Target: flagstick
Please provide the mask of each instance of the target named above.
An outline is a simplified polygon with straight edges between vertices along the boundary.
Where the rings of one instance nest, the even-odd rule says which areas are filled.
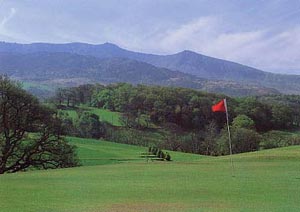
[[[229,120],[227,107],[227,103],[226,99],[224,99],[226,114],[227,125],[228,133],[229,142],[230,158],[231,165],[232,171],[231,169],[232,173],[232,177],[234,177],[234,168],[232,156],[232,149],[230,129],[229,124]]]

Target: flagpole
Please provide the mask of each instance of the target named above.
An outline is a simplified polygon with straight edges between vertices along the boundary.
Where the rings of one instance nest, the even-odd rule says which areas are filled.
[[[225,107],[226,115],[227,125],[228,135],[229,143],[230,159],[232,171],[232,177],[234,177],[234,168],[232,156],[232,146],[231,137],[229,123],[229,117],[228,115],[227,102],[225,97],[224,101],[225,105],[224,103]]]

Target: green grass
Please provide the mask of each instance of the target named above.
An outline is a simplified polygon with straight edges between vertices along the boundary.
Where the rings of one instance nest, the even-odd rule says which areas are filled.
[[[105,121],[110,123],[115,126],[122,126],[122,123],[120,121],[121,114],[118,112],[114,112],[104,109],[97,108],[91,107],[86,107],[85,109],[89,110],[90,112],[95,114],[99,116],[101,121]]]
[[[78,147],[77,151],[82,165],[86,166],[89,165],[99,165],[116,163],[131,162],[145,162],[146,159],[140,157],[141,153],[147,152],[149,148],[130,145],[122,144],[104,141],[102,140],[88,139],[84,139],[73,137],[68,137],[67,140],[72,144]],[[193,154],[189,154],[185,153],[168,151],[170,153],[173,160],[179,162],[185,162],[183,161],[189,162],[196,161],[200,159],[207,157]]]
[[[50,86],[48,85],[35,82],[27,82],[26,81],[22,82],[22,84],[23,89],[26,89],[24,90],[31,88],[36,88],[47,91],[53,91],[56,89],[52,87],[54,86]]]
[[[105,109],[96,108],[92,107],[82,106],[78,108],[84,111],[88,111],[99,116],[100,121],[105,121],[115,126],[122,126],[122,124],[120,121],[121,114],[117,112],[113,112]],[[70,117],[74,120],[74,119],[78,118],[78,114],[76,110],[70,109],[68,109],[63,111],[67,112]]]
[[[126,162],[131,161],[141,161],[141,158],[139,156],[141,152],[145,152],[146,148],[135,146],[114,143],[100,140],[102,141],[91,139],[82,139],[74,137],[68,137],[68,141],[78,147],[78,155],[81,160],[81,165],[101,165],[105,164],[118,163],[126,161]]]
[[[78,117],[78,115],[76,111],[74,110],[73,110],[67,109],[69,110],[64,110],[64,112],[66,112],[69,116],[69,117],[73,119],[71,120],[76,120]]]
[[[228,156],[219,158],[171,152],[174,162],[147,162],[139,157],[139,153],[145,151],[145,148],[88,139],[68,138],[70,142],[78,146],[78,152],[84,166],[75,168],[55,170],[35,171],[13,174],[0,175],[0,211],[7,212],[27,211],[60,212],[133,211],[191,211],[195,212],[202,211],[300,211],[300,146],[296,146],[241,154],[233,156],[235,178],[231,174],[231,170]]]

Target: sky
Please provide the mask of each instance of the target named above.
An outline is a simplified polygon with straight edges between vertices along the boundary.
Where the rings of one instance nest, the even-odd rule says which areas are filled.
[[[156,54],[173,54],[185,50],[189,50],[206,55],[236,62],[271,72],[300,74],[300,0],[0,0],[0,41],[26,43],[40,42],[57,43],[82,42],[94,44],[109,42],[130,50]]]

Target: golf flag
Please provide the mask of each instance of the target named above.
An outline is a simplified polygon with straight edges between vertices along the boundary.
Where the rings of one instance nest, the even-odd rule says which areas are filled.
[[[216,104],[212,106],[212,111],[215,112],[226,112],[226,102],[225,102],[226,100],[224,99],[222,100]]]
[[[232,157],[232,146],[230,130],[229,123],[228,113],[227,108],[227,104],[226,99],[224,99],[222,100],[216,104],[212,106],[212,111],[215,112],[226,112],[227,128],[228,132],[229,148],[230,154],[230,158],[232,170],[232,175],[234,178],[234,167]]]

